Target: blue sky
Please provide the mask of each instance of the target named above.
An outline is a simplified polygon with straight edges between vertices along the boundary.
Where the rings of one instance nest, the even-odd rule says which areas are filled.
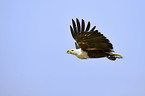
[[[0,0],[0,71],[0,96],[145,96],[145,50],[144,52],[145,46],[145,11],[144,0],[73,0],[4,0]],[[121,54],[124,58],[124,59],[113,62],[105,58],[99,59],[95,59],[81,60],[72,55],[65,54],[67,50],[75,48],[73,39],[70,32],[69,27],[71,23],[71,19],[76,19],[74,18],[83,19],[86,21],[91,21],[92,26],[96,25],[98,30],[103,34],[110,40],[114,47],[115,52]]]

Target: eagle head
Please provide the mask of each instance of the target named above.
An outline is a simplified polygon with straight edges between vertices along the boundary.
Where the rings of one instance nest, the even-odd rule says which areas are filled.
[[[79,59],[85,59],[89,58],[87,54],[88,53],[82,50],[81,51],[81,47],[80,49],[76,49],[68,50],[67,53],[70,54],[77,56]]]
[[[73,50],[68,50],[67,53],[70,54],[76,55],[77,53],[76,49],[71,49]]]

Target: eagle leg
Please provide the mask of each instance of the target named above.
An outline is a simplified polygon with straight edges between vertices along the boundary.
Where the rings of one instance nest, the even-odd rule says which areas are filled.
[[[123,57],[121,55],[117,54],[108,53],[108,56],[105,56],[110,60],[116,61],[115,60],[117,59],[115,58],[122,59]]]

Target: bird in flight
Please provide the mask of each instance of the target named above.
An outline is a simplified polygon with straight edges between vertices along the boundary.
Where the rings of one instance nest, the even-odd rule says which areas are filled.
[[[94,26],[94,27],[90,29],[90,20],[88,23],[85,28],[85,22],[82,18],[81,24],[80,22],[76,17],[76,23],[72,18],[72,27],[70,24],[70,29],[72,36],[75,40],[76,41],[75,43],[76,49],[68,50],[67,53],[70,54],[77,56],[80,59],[97,58],[107,57],[110,60],[115,61],[117,57],[119,59],[124,58],[120,55],[112,53],[114,52],[113,50],[113,46],[107,38],[97,30],[95,30],[96,26]]]

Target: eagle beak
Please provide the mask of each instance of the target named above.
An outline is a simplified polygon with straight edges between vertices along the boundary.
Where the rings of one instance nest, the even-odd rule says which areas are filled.
[[[70,54],[68,49],[67,54]]]
[[[69,50],[68,49],[67,54],[71,54],[72,52],[72,50]]]

